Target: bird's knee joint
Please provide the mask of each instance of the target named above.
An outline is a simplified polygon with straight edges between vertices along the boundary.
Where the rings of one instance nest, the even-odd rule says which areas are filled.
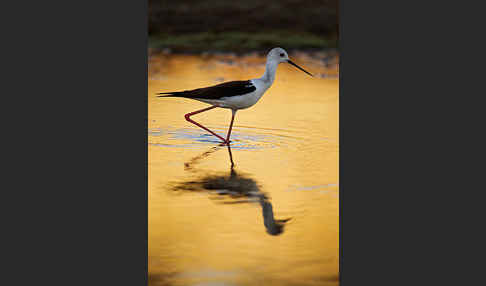
[[[187,121],[190,121],[190,113],[186,114],[184,116]]]

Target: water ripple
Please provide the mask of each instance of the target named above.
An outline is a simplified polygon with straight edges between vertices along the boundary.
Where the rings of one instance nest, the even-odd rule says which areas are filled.
[[[293,135],[294,132],[289,130],[244,126],[235,126],[230,137],[232,142],[231,147],[234,149],[249,150],[274,148],[296,146],[306,141],[305,138]],[[165,129],[159,128],[152,128],[148,130],[149,140],[149,145],[164,147],[187,148],[194,148],[212,146],[221,143],[219,139],[199,128],[169,128]],[[226,132],[226,126],[211,126],[210,129],[224,137]],[[328,140],[328,138],[323,138],[323,140]]]

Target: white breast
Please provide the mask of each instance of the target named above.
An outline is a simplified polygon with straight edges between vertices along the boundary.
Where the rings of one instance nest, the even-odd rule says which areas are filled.
[[[219,101],[220,107],[234,109],[243,109],[248,108],[252,106],[258,102],[258,101],[263,95],[269,86],[265,85],[262,81],[258,79],[253,79],[255,80],[251,80],[252,84],[256,87],[256,90],[250,93],[242,95],[236,96],[227,97],[223,97],[221,101]]]

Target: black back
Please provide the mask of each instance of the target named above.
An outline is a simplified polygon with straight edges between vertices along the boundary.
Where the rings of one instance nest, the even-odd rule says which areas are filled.
[[[208,87],[178,92],[157,93],[160,94],[165,94],[165,97],[181,97],[195,99],[219,99],[224,97],[228,97],[241,95],[253,92],[257,89],[248,79],[247,81],[234,81],[222,83],[217,85]]]

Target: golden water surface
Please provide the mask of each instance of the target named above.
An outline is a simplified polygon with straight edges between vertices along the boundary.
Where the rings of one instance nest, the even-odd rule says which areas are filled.
[[[301,54],[290,54],[292,60],[317,76],[311,77],[287,64],[280,64],[274,84],[255,106],[236,112],[230,147],[218,146],[218,139],[184,119],[184,114],[207,107],[205,103],[181,98],[157,98],[154,93],[184,90],[208,86],[231,80],[243,80],[260,77],[264,70],[264,57],[252,55],[238,57],[229,55],[211,56],[165,55],[152,55],[149,62],[148,105],[148,137],[149,203],[148,207],[149,285],[339,285],[339,185],[338,90],[337,67],[322,59]],[[191,117],[224,137],[231,118],[231,110],[217,108]],[[231,158],[235,165],[231,169]]]

